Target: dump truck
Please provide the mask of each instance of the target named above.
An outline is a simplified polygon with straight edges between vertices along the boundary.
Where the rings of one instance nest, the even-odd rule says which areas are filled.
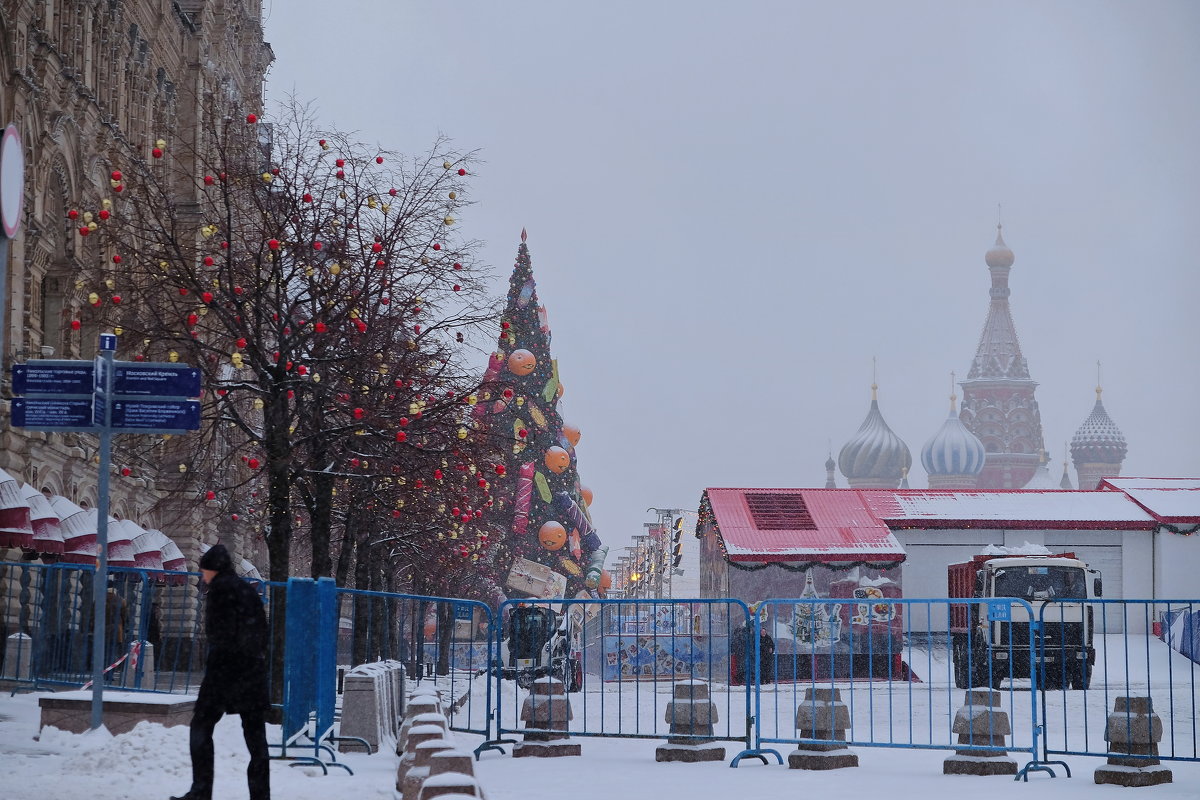
[[[579,614],[557,612],[546,605],[522,604],[511,608],[501,644],[499,672],[502,679],[515,680],[518,686],[528,689],[537,678],[552,677],[561,680],[567,692],[578,692],[582,686],[583,674]]]
[[[998,689],[1006,678],[1030,678],[1031,646],[1034,652],[1032,661],[1044,688],[1088,688],[1095,659],[1093,609],[1088,602],[1088,574],[1094,575],[1091,597],[1102,597],[1101,575],[1070,552],[1043,555],[988,553],[948,567],[948,597],[953,598],[1020,598],[1033,607],[1033,619],[1022,603],[990,602],[951,604],[950,632],[955,685],[959,688],[987,686]],[[1044,624],[1037,630],[1039,617]]]

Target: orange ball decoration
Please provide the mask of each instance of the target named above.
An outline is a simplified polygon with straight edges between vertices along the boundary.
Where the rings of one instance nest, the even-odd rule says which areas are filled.
[[[586,506],[590,507],[593,499],[593,493],[591,489],[585,486],[580,486],[580,494]]]
[[[581,435],[579,428],[565,423],[562,427],[562,433],[573,448],[578,445]]]
[[[567,533],[565,527],[561,524],[555,521],[548,521],[542,525],[539,531],[538,537],[541,544],[545,549],[553,551],[562,548],[566,541],[567,537]]]
[[[561,447],[553,446],[546,450],[544,457],[544,462],[547,468],[552,472],[556,474],[560,474],[570,466],[571,460],[569,453]]]
[[[518,376],[526,376],[533,372],[536,366],[536,358],[530,351],[523,349],[517,349],[512,352],[508,358],[507,365],[509,371]]]
[[[612,582],[612,576],[610,572],[606,570],[602,570],[598,586],[599,593],[606,593],[611,588]]]

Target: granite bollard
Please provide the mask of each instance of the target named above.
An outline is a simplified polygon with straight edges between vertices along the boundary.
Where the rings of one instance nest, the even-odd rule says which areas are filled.
[[[1162,766],[1158,757],[1158,745],[1163,733],[1163,722],[1153,710],[1152,699],[1148,696],[1121,696],[1114,699],[1114,711],[1109,714],[1106,722],[1105,739],[1108,743],[1110,755],[1105,765],[1095,768],[1094,783],[1134,787],[1150,786],[1173,782],[1173,773],[1169,768]]]
[[[514,746],[513,757],[556,757],[581,755],[581,747],[579,743],[569,741],[569,722],[573,717],[570,701],[562,682],[553,678],[541,678],[534,681],[521,709],[520,718],[528,732],[524,733],[524,740]]]
[[[716,706],[711,702],[708,682],[701,680],[677,681],[673,687],[672,699],[665,710],[665,722],[669,723],[669,735],[666,745],[661,745],[656,749],[655,756],[657,762],[679,762],[692,763],[725,760],[725,747],[719,744],[698,740],[694,737],[714,737],[715,724],[719,719]]]
[[[1018,771],[1017,763],[1008,756],[1006,750],[993,748],[1003,748],[1006,744],[1006,737],[1012,732],[1008,713],[1001,708],[1001,696],[999,692],[986,689],[972,689],[965,692],[963,705],[957,709],[952,725],[952,732],[958,735],[959,748],[943,762],[943,773],[961,775],[1016,775]]]
[[[808,688],[803,701],[797,707],[795,723],[801,738],[836,741],[812,743],[800,743],[788,756],[789,769],[826,770],[858,766],[858,756],[837,740],[845,740],[850,724],[849,708],[841,701],[840,690],[829,688]]]

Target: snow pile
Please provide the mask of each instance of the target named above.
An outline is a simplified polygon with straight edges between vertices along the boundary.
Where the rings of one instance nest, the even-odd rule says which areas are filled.
[[[1053,555],[1052,551],[1041,545],[1033,544],[1027,541],[1019,546],[987,545],[982,552],[982,555],[1039,556],[1048,556]]]

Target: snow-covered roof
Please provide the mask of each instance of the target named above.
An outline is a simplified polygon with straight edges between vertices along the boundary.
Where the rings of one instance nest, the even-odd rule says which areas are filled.
[[[1125,494],[1159,521],[1169,523],[1200,524],[1200,479],[1176,478],[1109,478],[1102,481],[1101,488],[1110,488]]]
[[[969,491],[905,490],[862,490],[864,500],[874,514],[893,528],[957,528],[985,524],[996,528],[1045,530],[1086,528],[1112,530],[1151,530],[1156,523],[1152,516],[1120,492],[1053,490]]]
[[[856,562],[899,562],[905,559],[904,551],[887,526],[872,514],[855,490],[708,488],[706,493],[728,558],[733,561],[816,561],[833,563]]]

